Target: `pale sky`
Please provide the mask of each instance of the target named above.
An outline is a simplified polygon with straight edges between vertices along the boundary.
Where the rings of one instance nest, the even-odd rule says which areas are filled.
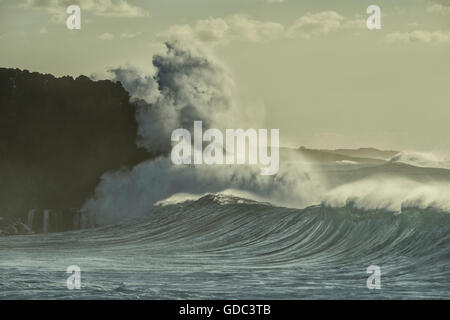
[[[88,75],[106,76],[106,69],[123,65],[133,65],[148,71],[152,71],[152,55],[163,50],[162,39],[174,37],[184,37],[208,47],[230,70],[236,84],[236,91],[241,107],[264,112],[266,128],[280,128],[281,145],[324,148],[359,147],[375,147],[386,149],[450,152],[450,0],[341,0],[306,1],[292,0],[154,0],[143,1],[123,0],[33,0],[25,1],[0,0],[0,66],[18,68],[57,75]],[[81,30],[67,30],[65,23],[67,16],[64,9],[71,4],[80,4],[82,17]],[[382,30],[367,30],[365,22],[368,16],[365,9],[372,4],[380,5]]]

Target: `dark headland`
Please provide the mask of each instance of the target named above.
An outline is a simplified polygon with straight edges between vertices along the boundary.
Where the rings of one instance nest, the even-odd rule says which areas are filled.
[[[151,156],[136,145],[137,125],[135,118],[135,109],[129,101],[129,96],[120,83],[106,80],[102,81],[92,81],[87,76],[57,78],[48,74],[43,74],[16,69],[0,68],[0,218],[0,225],[13,221],[29,222],[30,211],[35,210],[31,229],[36,232],[42,231],[42,215],[45,210],[50,215],[49,220],[48,231],[62,231],[74,228],[74,218],[83,203],[92,196],[102,174],[108,171],[132,166]]]

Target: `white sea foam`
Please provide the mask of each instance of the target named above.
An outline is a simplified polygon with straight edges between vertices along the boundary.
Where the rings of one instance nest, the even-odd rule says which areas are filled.
[[[438,182],[423,183],[403,178],[387,177],[371,177],[355,182],[342,185],[330,191],[324,195],[323,204],[334,207],[343,207],[350,203],[360,209],[367,210],[387,210],[395,212],[401,212],[404,207],[428,208],[431,207],[450,212],[450,183]]]
[[[394,162],[398,162],[407,164],[419,167],[440,168],[450,169],[450,158],[447,156],[440,155],[436,153],[428,152],[424,152],[411,151],[407,152],[401,152],[394,156],[388,161]]]

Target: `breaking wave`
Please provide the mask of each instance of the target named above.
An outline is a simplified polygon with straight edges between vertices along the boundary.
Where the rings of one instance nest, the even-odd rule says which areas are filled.
[[[380,210],[362,210],[350,205],[342,208],[333,208],[322,205],[299,209],[281,207],[220,193],[200,196],[179,195],[155,206],[141,218],[115,225],[66,233],[8,237],[0,238],[0,252],[14,244],[15,250],[4,252],[8,257],[0,262],[4,270],[17,270],[9,267],[20,259],[22,272],[39,285],[35,290],[42,290],[42,295],[59,298],[71,292],[60,290],[59,281],[53,289],[35,279],[35,261],[44,259],[45,266],[52,265],[49,261],[60,261],[56,267],[62,270],[70,262],[84,267],[84,297],[97,298],[139,297],[144,298],[231,298],[247,299],[337,298],[449,298],[450,254],[450,214],[431,208],[406,208],[400,215]],[[376,264],[382,267],[382,289],[379,295],[366,289],[366,267]],[[9,297],[33,291],[15,281],[7,281],[12,275],[2,275],[5,284],[1,294]],[[118,292],[117,287],[125,289]],[[24,253],[29,259],[24,260]]]

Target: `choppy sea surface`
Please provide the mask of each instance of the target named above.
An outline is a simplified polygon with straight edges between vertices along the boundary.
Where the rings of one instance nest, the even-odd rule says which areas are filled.
[[[169,205],[157,206],[143,218],[114,226],[61,233],[0,237],[0,299],[418,299],[450,299],[450,214],[432,209],[407,208],[400,214],[378,211],[362,211],[350,206],[340,209],[318,206],[301,209],[290,209],[230,196],[209,194],[199,199]],[[73,264],[81,268],[81,290],[69,290],[65,282],[69,276],[65,270]],[[367,266],[378,265],[381,270],[381,289],[369,290],[366,283],[368,277]]]

